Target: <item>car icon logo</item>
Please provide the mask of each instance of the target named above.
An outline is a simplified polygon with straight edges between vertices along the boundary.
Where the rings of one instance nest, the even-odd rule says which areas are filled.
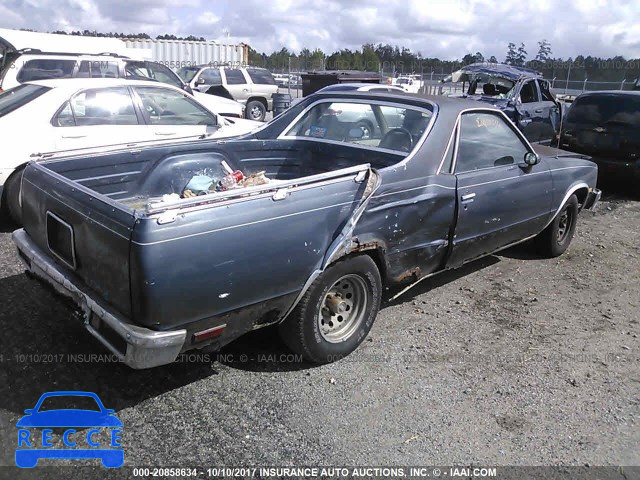
[[[91,392],[73,391],[44,392],[33,409],[25,410],[26,415],[17,422],[18,432],[18,441],[15,453],[15,462],[18,467],[25,468],[35,467],[40,459],[90,459],[99,458],[106,468],[118,468],[124,464],[124,452],[120,443],[123,424],[115,415],[113,409],[106,409],[97,395]],[[61,434],[61,438],[54,438],[54,429]],[[80,405],[80,408],[69,408],[69,405]]]

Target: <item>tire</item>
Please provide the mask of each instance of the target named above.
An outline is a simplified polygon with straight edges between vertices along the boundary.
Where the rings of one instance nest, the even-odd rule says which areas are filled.
[[[572,195],[563,206],[550,225],[534,239],[540,253],[551,258],[556,257],[564,253],[569,246],[574,235],[577,222],[578,212],[578,201],[576,195]]]
[[[354,128],[360,128],[363,132],[362,140],[363,139],[369,139],[373,138],[373,134],[374,128],[372,124],[370,122],[366,121],[359,121],[355,126]]]
[[[248,102],[246,107],[245,116],[248,119],[258,121],[263,121],[266,115],[266,107],[262,102],[255,100]]]
[[[2,213],[6,220],[15,224],[18,226],[22,226],[22,210],[19,202],[22,174],[25,167],[20,167],[9,176],[4,185],[1,202],[2,204]]]
[[[294,352],[300,354],[308,361],[319,364],[328,363],[338,360],[354,351],[367,336],[379,311],[382,292],[382,284],[379,271],[374,261],[368,255],[361,255],[340,261],[326,269],[312,284],[291,314],[279,326],[280,335],[287,346]]]

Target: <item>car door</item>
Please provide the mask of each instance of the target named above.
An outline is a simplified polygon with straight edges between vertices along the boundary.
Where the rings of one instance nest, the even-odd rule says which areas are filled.
[[[55,146],[57,150],[65,150],[127,143],[152,139],[152,133],[141,117],[140,112],[136,110],[130,91],[127,87],[112,87],[114,88],[89,89],[76,93],[58,109],[58,113],[51,119],[54,130]]]
[[[523,81],[516,99],[516,123],[527,139],[531,142],[539,142],[542,137],[541,133],[544,123],[544,110],[541,104],[537,83],[535,79]]]
[[[199,135],[206,133],[208,127],[217,125],[217,116],[194,101],[192,97],[185,92],[159,86],[135,86],[133,89],[137,97],[146,122],[148,124],[154,138],[176,138]]]
[[[463,263],[535,234],[541,230],[548,219],[551,203],[552,180],[548,165],[545,161],[532,166],[525,166],[524,155],[533,151],[503,114],[493,111],[472,110],[463,113],[460,119],[454,171],[456,178],[458,212],[450,265],[457,266]]]
[[[560,108],[550,90],[550,85],[548,81],[543,79],[537,79],[536,81],[540,94],[540,102],[538,110],[542,110],[542,127],[540,131],[540,142],[547,143],[551,141],[555,136],[556,132],[559,132],[560,120]]]
[[[224,85],[228,92],[232,95],[234,100],[245,104],[250,97],[252,92],[251,89],[250,80],[241,69],[229,68],[223,68],[224,81]]]

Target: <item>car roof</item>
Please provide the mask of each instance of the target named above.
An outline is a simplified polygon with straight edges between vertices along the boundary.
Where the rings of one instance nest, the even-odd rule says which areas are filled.
[[[151,80],[136,80],[124,78],[67,78],[63,79],[50,79],[24,82],[28,84],[38,85],[50,88],[61,89],[68,89],[70,90],[84,88],[101,88],[123,86],[150,86],[171,88],[180,91],[181,90],[171,85]]]
[[[322,97],[369,98],[379,100],[385,99],[392,102],[405,103],[409,103],[418,106],[429,107],[435,103],[441,110],[444,109],[458,113],[464,110],[471,109],[478,109],[499,111],[499,109],[488,104],[480,103],[476,100],[454,97],[450,97],[443,95],[430,95],[411,93],[389,92],[368,92],[352,90],[343,91],[337,90],[338,91],[317,92],[313,94]]]
[[[391,88],[397,91],[403,90],[402,89],[393,85],[378,83],[351,82],[344,82],[346,83],[341,83],[327,86],[322,88],[323,91],[334,91],[357,90],[366,91],[366,89],[377,88]]]
[[[580,97],[590,96],[607,95],[629,95],[636,96],[640,95],[640,91],[638,90],[635,91],[631,90],[601,90],[597,91],[590,91],[581,93],[576,99]]]
[[[484,63],[475,63],[464,66],[456,72],[453,73],[452,76],[459,73],[472,74],[481,74],[498,75],[513,81],[517,80],[523,77],[539,78],[543,76],[538,72],[528,68],[504,64]]]

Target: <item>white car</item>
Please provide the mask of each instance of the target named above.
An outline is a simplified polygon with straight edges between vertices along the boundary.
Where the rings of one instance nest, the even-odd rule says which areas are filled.
[[[340,84],[328,85],[317,91],[319,92],[358,91],[362,92],[381,93],[399,93],[401,94],[406,92],[403,88],[391,85],[375,83],[342,83]]]
[[[18,224],[20,217],[18,202],[22,168],[36,154],[81,149],[100,146],[126,144],[190,137],[195,140],[199,137],[216,138],[241,135],[262,127],[264,123],[238,118],[226,118],[208,109],[191,96],[178,88],[152,81],[138,81],[122,79],[64,79],[29,82],[0,94],[0,131],[2,135],[2,154],[0,158],[0,209]]]

